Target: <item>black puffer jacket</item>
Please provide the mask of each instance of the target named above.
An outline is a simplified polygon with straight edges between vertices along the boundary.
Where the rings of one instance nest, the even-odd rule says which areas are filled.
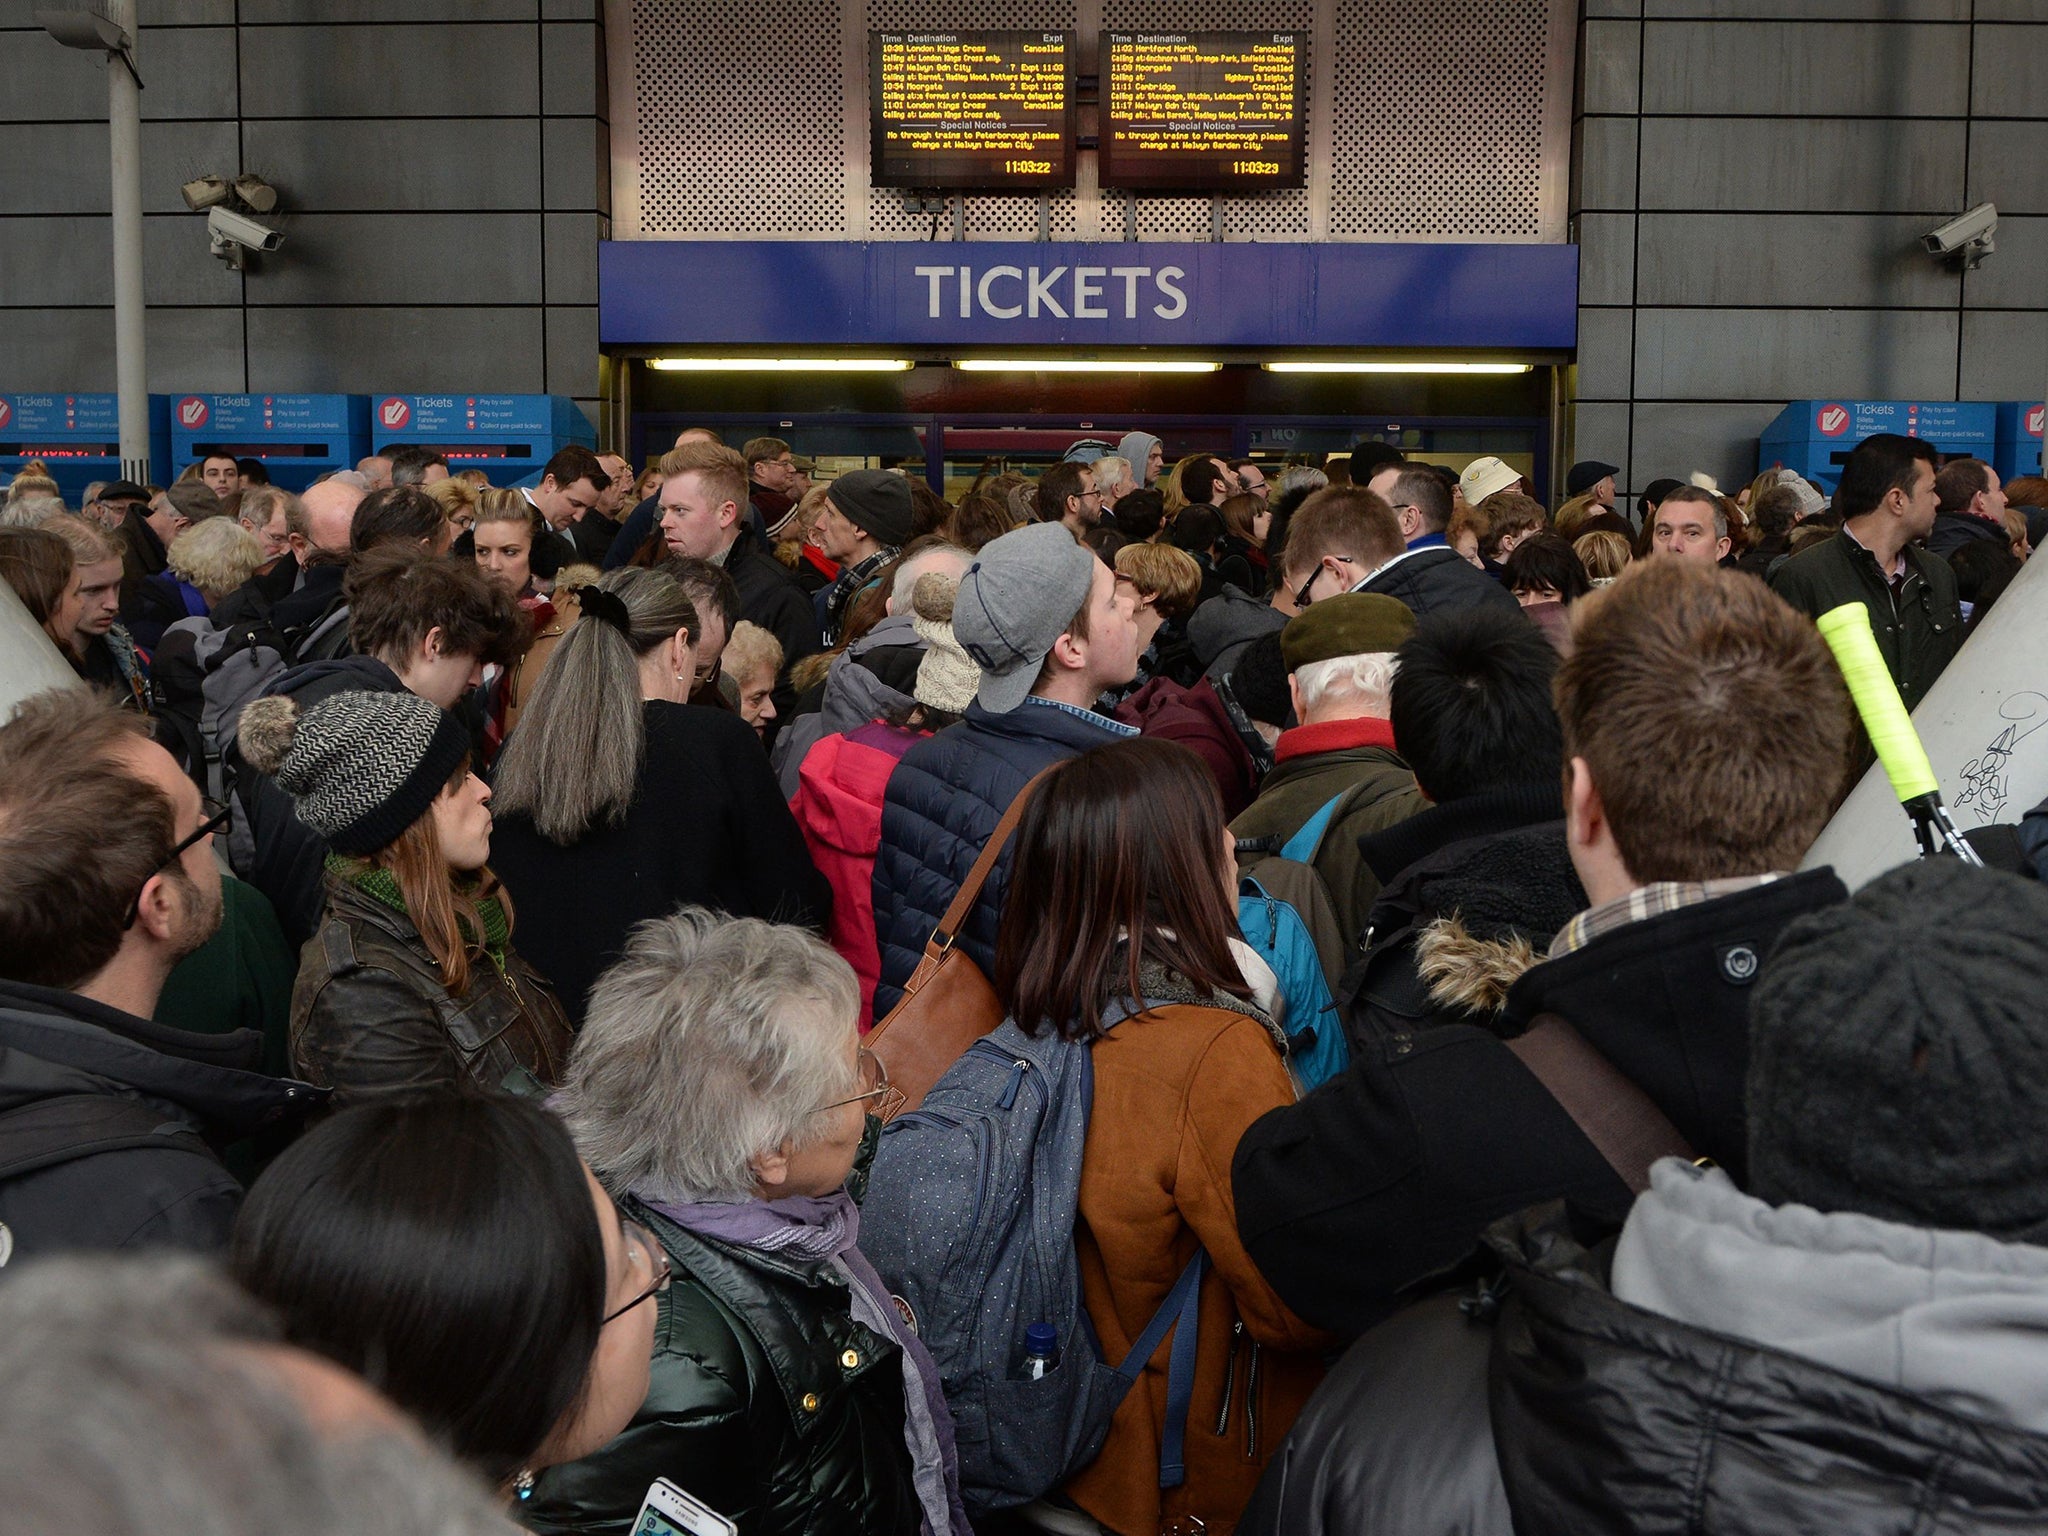
[[[674,1282],[660,1299],[648,1396],[630,1426],[599,1453],[544,1473],[519,1518],[534,1531],[626,1536],[651,1482],[666,1477],[731,1519],[750,1536],[913,1536],[922,1520],[904,1436],[904,1392],[900,1350],[852,1319],[847,1285],[829,1265],[747,1251],[696,1236],[629,1198],[627,1212],[655,1233],[672,1258]]]
[[[1699,1329],[1623,1303],[1610,1294],[1607,1269],[1611,1247],[1588,1251],[1554,1205],[1501,1224],[1489,1241],[1508,1264],[1512,1287],[1492,1345],[1490,1395],[1498,1462],[1518,1536],[1711,1536],[1771,1532],[1827,1532],[1834,1536],[2038,1532],[2048,1528],[2048,1436],[1960,1413],[1775,1349]],[[1402,1404],[1403,1427],[1418,1428]]]
[[[573,1034],[552,987],[508,947],[504,975],[486,958],[472,958],[468,990],[458,998],[445,990],[439,966],[405,915],[329,875],[327,915],[304,949],[291,1001],[291,1056],[295,1071],[312,1083],[333,1088],[339,1105],[461,1086],[531,1094],[556,1085],[568,1056]]]

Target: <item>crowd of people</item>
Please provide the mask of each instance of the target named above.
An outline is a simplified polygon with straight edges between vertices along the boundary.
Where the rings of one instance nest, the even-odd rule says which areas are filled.
[[[74,510],[33,470],[6,488],[0,575],[80,685],[28,697],[0,739],[0,1484],[25,1533],[165,1522],[197,1530],[640,1532],[650,1488],[667,1481],[754,1536],[1764,1530],[2010,1530],[2048,1525],[2048,1418],[2038,1391],[2048,1215],[2036,1138],[2048,813],[2027,819],[2001,868],[1926,859],[1855,892],[1804,858],[1868,760],[1868,744],[1814,617],[1859,602],[1907,707],[1923,699],[2044,533],[2048,489],[1902,436],[1863,440],[1829,491],[1775,468],[1731,496],[1705,476],[1653,482],[1622,512],[1611,465],[1575,464],[1555,511],[1501,458],[1448,470],[1375,442],[1315,465],[1167,456],[1152,433],[1085,443],[1035,478],[990,469],[951,503],[894,469],[825,474],[783,441],[694,429],[646,469],[574,446],[512,489],[405,448],[289,492],[252,461],[208,457],[169,487],[97,484]]]

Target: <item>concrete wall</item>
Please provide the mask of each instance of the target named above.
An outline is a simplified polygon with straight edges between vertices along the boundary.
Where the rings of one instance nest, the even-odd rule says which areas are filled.
[[[1788,399],[1827,396],[1944,399],[2039,399],[2048,385],[2048,12],[2042,0],[1587,0],[1575,121],[1572,207],[1583,253],[1575,453],[1621,464],[1627,488],[1704,468],[1731,488],[1756,472],[1755,438]],[[1999,206],[1998,251],[1975,273],[1955,275],[1918,249],[1917,236],[1983,200]]]
[[[596,251],[609,208],[602,23],[592,0],[140,0],[148,368],[151,391],[552,392],[580,398],[595,417],[598,382]],[[58,0],[0,0],[0,390],[113,389],[106,82],[95,57],[61,48],[35,28],[33,12]],[[203,215],[187,212],[177,190],[189,177],[248,170],[278,186],[284,248],[241,275],[210,257]]]

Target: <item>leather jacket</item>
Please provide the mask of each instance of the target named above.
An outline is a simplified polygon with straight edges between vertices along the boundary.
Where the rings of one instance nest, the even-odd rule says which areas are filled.
[[[443,985],[440,967],[407,917],[333,876],[327,877],[328,905],[319,928],[304,949],[291,1001],[291,1056],[295,1074],[334,1091],[337,1105],[460,1086],[531,1094],[556,1085],[574,1036],[551,986],[508,947],[503,975],[487,958],[474,958],[466,993],[452,997]]]
[[[653,1231],[671,1256],[673,1278],[659,1305],[648,1395],[631,1424],[602,1451],[543,1473],[518,1517],[531,1531],[627,1536],[651,1482],[667,1477],[755,1536],[912,1536],[922,1520],[905,1439],[904,1389],[899,1347],[853,1320],[846,1283],[830,1264],[740,1248],[690,1233],[629,1198],[626,1213]]]

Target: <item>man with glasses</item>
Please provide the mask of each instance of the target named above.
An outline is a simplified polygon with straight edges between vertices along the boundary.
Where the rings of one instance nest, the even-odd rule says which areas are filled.
[[[1076,463],[1063,462],[1049,467],[1040,477],[1036,489],[1037,514],[1040,522],[1060,522],[1078,539],[1101,522],[1103,515],[1101,497],[1096,487],[1093,468]]]
[[[1245,494],[1255,495],[1263,501],[1269,498],[1269,486],[1261,466],[1251,460],[1241,460],[1233,463],[1229,466],[1237,478],[1240,491]]]
[[[151,1022],[164,983],[175,963],[204,944],[221,923],[221,878],[211,844],[226,818],[149,738],[145,721],[91,694],[63,690],[33,697],[0,732],[0,941],[0,1128],[7,1154],[0,1162],[0,1254],[168,1246],[210,1250],[225,1245],[242,1191],[211,1149],[314,1106],[317,1090],[260,1076],[261,1040],[253,1031],[198,1035]]]
[[[1390,596],[1404,602],[1418,617],[1433,611],[1487,606],[1516,607],[1516,600],[1497,580],[1472,566],[1447,544],[1446,529],[1452,513],[1452,496],[1444,482],[1426,463],[1385,464],[1373,472],[1366,492],[1392,509],[1405,547],[1374,571],[1360,574],[1355,590]]]

